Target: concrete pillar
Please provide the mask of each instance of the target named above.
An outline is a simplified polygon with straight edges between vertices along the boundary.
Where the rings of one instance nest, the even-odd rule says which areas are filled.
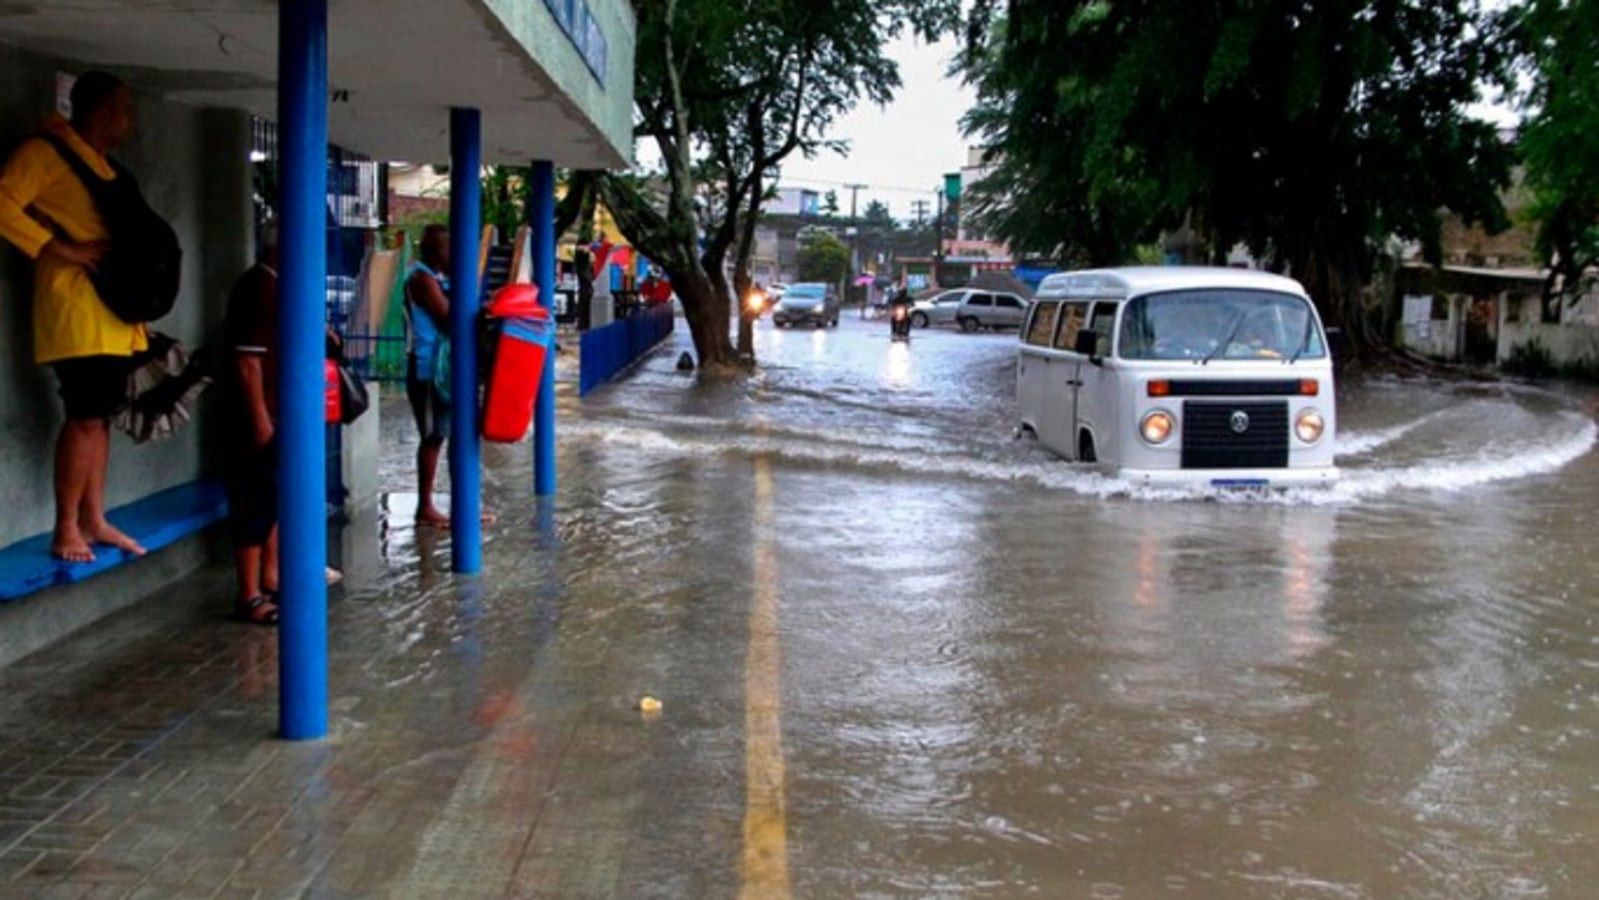
[[[280,728],[283,738],[295,740],[322,738],[328,732],[327,689],[328,664],[325,566],[327,555],[327,531],[323,363],[326,278],[327,136],[328,132],[327,0],[283,0],[279,5],[279,118],[281,159],[280,298],[280,420],[278,432],[279,510],[281,552],[280,585],[284,597],[280,625]]]
[[[554,164],[548,161],[535,161],[532,165],[532,177],[528,214],[531,228],[535,278],[541,301],[553,308],[556,282],[555,187]],[[554,495],[556,488],[555,354],[546,354],[545,365],[535,405],[534,446],[534,472],[535,494],[542,497]]]
[[[452,571],[473,575],[482,569],[481,501],[480,486],[481,466],[477,377],[477,321],[481,306],[478,264],[481,223],[481,112],[471,108],[451,109],[451,197],[450,201],[451,269],[450,339],[451,343],[451,432],[449,444],[451,487]]]
[[[256,248],[251,161],[251,116],[244,111],[227,109],[207,109],[201,112],[201,133],[203,137],[202,208],[202,225],[205,241],[201,251],[203,290],[207,302],[217,301],[214,308],[221,310],[220,298],[225,297],[235,279],[253,263]]]

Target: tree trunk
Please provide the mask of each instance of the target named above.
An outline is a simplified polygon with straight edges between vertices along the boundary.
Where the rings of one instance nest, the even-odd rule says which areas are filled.
[[[671,278],[674,290],[682,303],[701,367],[724,368],[732,366],[736,361],[734,349],[729,340],[727,324],[729,313],[725,299],[718,295],[709,278],[700,272],[674,272],[668,269],[667,274]]]
[[[1358,242],[1347,239],[1334,224],[1330,226],[1324,219],[1310,225],[1311,238],[1300,244],[1301,251],[1290,258],[1290,274],[1304,286],[1320,312],[1324,326],[1342,330],[1347,355],[1357,361],[1366,360],[1386,346],[1387,341],[1373,329],[1366,307],[1363,286],[1363,255]]]
[[[758,171],[753,174],[748,207],[738,223],[738,239],[735,247],[734,266],[734,293],[738,311],[737,349],[740,357],[754,362],[753,334],[756,314],[746,307],[745,300],[751,294],[753,285],[750,270],[756,231],[764,189],[762,173]]]

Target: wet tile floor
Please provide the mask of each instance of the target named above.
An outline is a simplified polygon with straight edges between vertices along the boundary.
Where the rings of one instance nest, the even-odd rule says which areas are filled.
[[[729,654],[708,644],[739,632],[744,606],[701,607],[681,623],[662,620],[664,599],[681,614],[687,594],[640,587],[635,566],[584,568],[575,577],[598,579],[581,597],[554,570],[552,548],[521,539],[536,525],[511,514],[487,536],[487,577],[457,580],[448,573],[448,539],[367,522],[346,528],[344,559],[350,578],[332,594],[330,617],[333,733],[327,741],[298,744],[278,741],[276,633],[224,619],[229,573],[223,566],[204,570],[143,603],[0,672],[0,897],[143,898],[723,896],[735,893],[744,784],[739,734],[745,698],[734,677],[740,661],[677,672],[683,652],[717,660]],[[648,719],[637,710],[638,698],[668,679],[680,687],[666,716]],[[397,519],[413,508],[401,497]]]

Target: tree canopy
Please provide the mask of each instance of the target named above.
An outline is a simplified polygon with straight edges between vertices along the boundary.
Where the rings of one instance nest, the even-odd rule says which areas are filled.
[[[1574,295],[1581,286],[1584,271],[1599,264],[1599,3],[1562,0],[1528,0],[1508,11],[1507,19],[1515,46],[1525,57],[1529,81],[1520,103],[1527,115],[1519,140],[1525,168],[1525,183],[1532,196],[1531,214],[1539,221],[1539,250],[1551,272],[1550,293]]]
[[[848,246],[831,233],[818,229],[811,229],[800,236],[797,264],[799,280],[803,282],[820,282],[836,284],[849,275],[851,254]]]
[[[1309,288],[1330,323],[1347,325],[1357,342],[1368,338],[1360,292],[1374,245],[1392,236],[1417,242],[1436,259],[1443,208],[1495,229],[1504,225],[1498,190],[1507,182],[1511,151],[1492,126],[1466,114],[1483,83],[1502,78],[1506,57],[1488,16],[1469,0],[1342,0],[1312,4],[1291,0],[1210,4],[1176,0],[1124,3],[1042,0],[978,0],[963,70],[980,97],[965,124],[989,149],[997,168],[970,199],[984,228],[1011,241],[1019,251],[1055,254],[1070,262],[1109,264],[1131,260],[1136,244],[1188,224],[1217,258],[1240,242],[1273,268],[1288,270]]]
[[[767,183],[783,160],[796,152],[808,155],[840,148],[828,135],[836,119],[860,102],[886,103],[899,85],[898,67],[883,53],[885,42],[910,27],[929,33],[947,26],[958,16],[959,0],[645,0],[636,4],[639,24],[636,65],[637,134],[657,147],[663,164],[658,178],[605,177],[596,184],[628,240],[665,268],[684,307],[702,363],[728,363],[736,356],[727,329],[736,296],[747,290],[755,226]],[[739,347],[747,353],[752,349],[748,317],[739,316]]]

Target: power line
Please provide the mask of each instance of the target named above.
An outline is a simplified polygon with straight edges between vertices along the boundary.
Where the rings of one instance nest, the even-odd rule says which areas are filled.
[[[854,183],[814,178],[783,177],[779,179],[778,188],[788,185],[814,185],[881,192],[887,192],[917,194],[925,194],[935,192],[937,188],[915,188],[900,186]]]

